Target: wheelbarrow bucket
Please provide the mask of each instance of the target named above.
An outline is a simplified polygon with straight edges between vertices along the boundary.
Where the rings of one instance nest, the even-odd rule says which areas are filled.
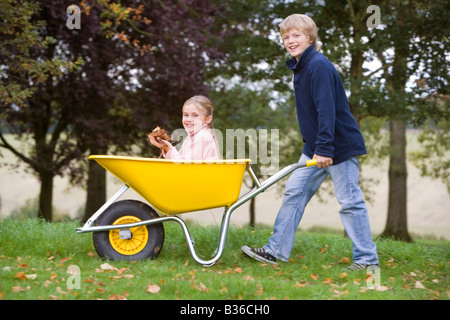
[[[161,250],[164,240],[163,222],[174,221],[180,225],[184,233],[188,247],[195,261],[205,266],[211,266],[222,256],[231,215],[236,209],[297,169],[316,165],[315,160],[292,164],[279,171],[261,183],[251,168],[249,159],[182,162],[160,159],[118,156],[96,155],[90,157],[122,181],[125,185],[87,220],[83,227],[77,229],[77,233],[94,232],[94,245],[100,256],[115,259],[138,259],[155,258]],[[225,207],[215,256],[208,260],[204,260],[197,255],[192,237],[184,220],[176,215],[183,213],[218,207]],[[130,187],[149,202],[150,206],[138,201],[116,201]],[[255,187],[240,197],[241,187],[245,170],[255,183]]]
[[[138,193],[160,212],[166,215],[171,215],[222,207],[227,207],[236,202],[239,196],[246,167],[250,160],[246,159],[238,160],[224,160],[184,162],[161,159],[117,156],[93,155],[88,158],[97,161],[100,165]]]

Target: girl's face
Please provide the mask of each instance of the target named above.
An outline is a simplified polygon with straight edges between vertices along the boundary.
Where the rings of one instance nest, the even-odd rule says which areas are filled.
[[[201,128],[204,124],[210,124],[212,120],[212,116],[205,116],[199,108],[194,104],[189,104],[184,106],[183,110],[183,114],[182,123],[186,131],[190,134],[195,132]]]
[[[311,45],[311,40],[304,33],[299,31],[295,29],[291,29],[283,35],[282,40],[283,38],[283,43],[289,54],[296,58],[298,60],[303,52]]]

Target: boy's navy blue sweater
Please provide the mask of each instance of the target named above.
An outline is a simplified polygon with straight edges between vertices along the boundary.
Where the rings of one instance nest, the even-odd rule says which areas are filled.
[[[287,67],[294,72],[294,85],[297,115],[301,133],[305,142],[303,153],[312,159],[314,154],[333,158],[333,165],[344,161],[353,156],[367,154],[365,144],[357,123],[350,110],[346,93],[339,75],[332,63],[323,55],[315,50],[312,45],[303,52],[298,61],[294,57],[286,62]]]

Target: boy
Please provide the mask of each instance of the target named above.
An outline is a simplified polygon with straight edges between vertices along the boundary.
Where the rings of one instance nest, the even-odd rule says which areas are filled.
[[[294,87],[297,113],[300,130],[305,143],[300,162],[313,158],[317,159],[317,167],[294,171],[287,182],[282,204],[275,222],[273,235],[264,247],[255,249],[244,245],[241,249],[244,253],[259,261],[276,264],[277,260],[288,261],[295,238],[295,233],[307,204],[327,176],[331,176],[334,186],[336,196],[341,206],[340,214],[343,225],[353,244],[353,263],[349,268],[353,270],[361,270],[371,265],[378,265],[378,258],[375,245],[372,239],[367,210],[359,184],[359,164],[356,156],[366,154],[365,144],[356,121],[351,113],[343,85],[338,73],[331,62],[324,56],[316,51],[317,29],[313,20],[304,14],[293,14],[286,18],[280,26],[280,31],[284,46],[292,58],[285,63],[294,73]]]

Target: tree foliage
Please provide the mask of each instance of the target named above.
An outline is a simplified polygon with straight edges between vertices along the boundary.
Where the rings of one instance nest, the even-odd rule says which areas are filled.
[[[24,48],[14,48],[16,57],[38,66],[26,74],[26,78],[15,97],[23,97],[21,109],[14,106],[12,98],[5,94],[10,88],[2,91],[2,120],[5,125],[16,130],[24,140],[32,139],[33,143],[28,154],[13,147],[2,134],[2,147],[7,148],[32,167],[41,180],[40,204],[40,216],[51,221],[51,208],[53,181],[55,175],[69,172],[73,178],[79,178],[85,171],[86,153],[129,151],[136,142],[141,145],[147,142],[145,133],[157,124],[174,128],[176,122],[179,126],[179,116],[182,103],[192,95],[206,92],[204,66],[220,57],[219,51],[209,45],[209,35],[205,32],[213,21],[211,17],[218,9],[207,1],[147,1],[138,6],[133,0],[119,3],[107,1],[81,1],[81,29],[67,29],[67,2],[60,0],[22,3],[30,7],[30,13],[17,20],[14,12],[21,4],[9,5],[9,13],[4,18],[11,31],[0,35],[2,43],[13,43],[14,38],[23,31],[14,25],[27,21],[27,32],[34,34]],[[59,75],[33,80],[45,61],[62,61],[79,68],[63,68],[58,64]],[[5,53],[1,58],[0,65],[5,66],[2,76],[15,85],[14,63]],[[105,194],[104,182],[94,183],[105,179],[101,176],[92,179],[94,192],[88,191],[88,198]],[[18,72],[26,73],[28,67],[22,63]],[[152,149],[146,144],[144,153],[150,154]]]

